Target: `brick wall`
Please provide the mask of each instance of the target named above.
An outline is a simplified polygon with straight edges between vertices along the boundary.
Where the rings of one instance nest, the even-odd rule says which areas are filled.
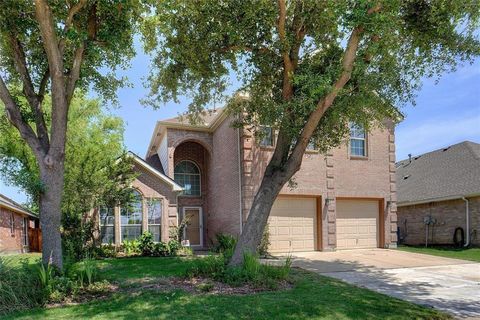
[[[212,157],[209,184],[209,199],[208,226],[207,224],[209,241],[213,241],[216,233],[221,232],[239,236],[241,219],[240,212],[239,162],[238,143],[238,130],[231,127],[231,118],[226,118],[220,125],[213,134],[213,144],[214,156]]]
[[[429,244],[453,244],[453,238],[454,232],[457,227],[462,227],[465,231],[465,202],[461,199],[398,207],[398,225],[400,229],[400,237],[403,243],[411,245],[421,245],[425,244],[426,230],[424,218],[430,216],[437,221],[429,228],[428,239]],[[480,246],[480,197],[469,198],[470,202],[469,206],[470,212],[470,229],[472,233],[471,244]]]
[[[23,248],[22,243],[22,230],[23,216],[17,213],[13,213],[14,219],[14,232],[12,236],[10,224],[12,211],[8,209],[4,208],[0,208],[0,254],[9,253],[21,253],[29,250],[27,248]]]

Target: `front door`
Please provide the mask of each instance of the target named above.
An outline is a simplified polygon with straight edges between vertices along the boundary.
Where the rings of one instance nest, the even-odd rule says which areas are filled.
[[[184,237],[185,240],[189,240],[190,245],[196,247],[203,247],[203,236],[202,209],[198,207],[185,207],[183,211],[183,217],[189,219],[189,222],[185,228]]]

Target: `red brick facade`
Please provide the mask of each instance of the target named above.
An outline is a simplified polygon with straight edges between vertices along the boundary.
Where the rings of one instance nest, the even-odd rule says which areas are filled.
[[[11,253],[23,253],[29,251],[28,242],[28,235],[26,238],[26,243],[24,246],[24,227],[23,229],[24,218],[26,218],[27,224],[30,224],[29,218],[26,216],[6,208],[0,207],[0,254]],[[13,233],[12,230],[12,217],[13,219]]]
[[[460,199],[436,202],[398,207],[398,224],[400,231],[400,242],[410,245],[424,245],[427,237],[427,229],[424,220],[427,217],[431,217],[434,223],[428,226],[428,244],[453,244],[453,240],[455,229],[459,227],[465,230],[466,226],[466,204],[464,200]],[[471,244],[478,246],[480,245],[480,197],[467,198],[469,201]]]

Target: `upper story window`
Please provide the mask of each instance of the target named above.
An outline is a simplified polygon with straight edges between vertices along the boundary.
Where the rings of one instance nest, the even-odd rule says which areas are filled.
[[[121,237],[122,241],[127,240],[132,240],[136,239],[141,236],[142,230],[143,204],[142,196],[138,191],[134,190],[134,197],[132,202],[128,205],[121,207],[120,215],[121,233]]]
[[[180,162],[175,166],[174,171],[174,180],[180,185],[184,188],[183,194],[191,196],[201,196],[200,177],[200,171],[198,167],[193,162],[184,160]]]
[[[114,221],[115,220],[114,215],[114,208],[105,207],[101,207],[99,217],[100,215],[100,235],[102,243],[107,244],[111,244],[115,242]]]
[[[260,126],[260,133],[261,135],[260,146],[267,147],[273,147],[274,145],[274,135],[273,128],[268,126]]]
[[[367,156],[366,149],[366,134],[365,130],[363,126],[352,123],[350,125],[350,155],[356,157],[365,157]]]

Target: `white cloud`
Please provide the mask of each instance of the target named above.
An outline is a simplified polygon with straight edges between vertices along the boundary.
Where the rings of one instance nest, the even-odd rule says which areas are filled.
[[[418,155],[467,140],[480,143],[480,112],[477,112],[472,115],[449,119],[433,119],[416,126],[399,126],[396,132],[396,146],[397,160],[401,160],[407,158],[409,153],[413,155]]]

